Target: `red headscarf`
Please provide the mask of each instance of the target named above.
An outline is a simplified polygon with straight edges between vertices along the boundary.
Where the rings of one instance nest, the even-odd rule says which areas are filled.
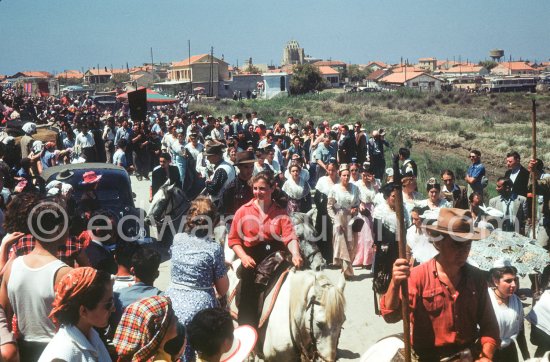
[[[97,273],[96,269],[89,267],[81,267],[72,270],[62,278],[60,282],[55,287],[55,298],[52,304],[52,310],[49,317],[56,325],[59,325],[56,315],[58,312],[63,311],[68,307],[69,300],[77,296],[88,288],[93,282]]]

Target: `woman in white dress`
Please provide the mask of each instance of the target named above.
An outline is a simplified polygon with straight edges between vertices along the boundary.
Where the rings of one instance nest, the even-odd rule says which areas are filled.
[[[441,186],[437,182],[435,178],[430,178],[426,185],[426,190],[429,198],[416,202],[418,207],[422,208],[423,211],[432,211],[438,213],[441,208],[447,208],[452,207],[451,203],[446,200],[441,194]]]
[[[491,277],[489,292],[490,297],[499,327],[501,344],[495,353],[494,357],[494,361],[515,362],[519,361],[518,354],[520,351],[525,359],[529,358],[528,350],[524,333],[524,327],[523,322],[524,318],[523,307],[521,301],[518,296],[514,294],[517,288],[517,272],[508,259],[503,260],[497,260],[490,271]],[[517,350],[515,341],[521,350]]]
[[[379,184],[375,178],[373,170],[369,168],[370,169],[363,169],[361,175],[361,179],[354,184],[358,186],[360,193],[360,199],[359,216],[363,219],[364,223],[359,235],[356,253],[353,263],[353,267],[363,267],[370,268],[374,257],[372,221],[372,214],[374,207],[374,199],[380,187]]]
[[[340,265],[345,278],[349,280],[353,275],[352,263],[355,257],[355,251],[357,244],[358,236],[358,232],[354,232],[349,224],[352,219],[357,215],[360,203],[360,195],[358,187],[350,182],[351,177],[348,164],[342,164],[339,168],[340,183],[334,186],[329,193],[327,207],[327,211],[333,222],[333,251],[334,249],[333,261],[335,265]]]
[[[419,207],[414,207],[411,211],[411,217],[412,225],[407,230],[406,238],[407,244],[407,258],[412,266],[428,261],[439,253],[430,241],[428,235],[422,226],[423,221],[421,215],[423,214],[423,210]]]
[[[291,177],[285,181],[282,190],[288,197],[287,210],[288,215],[294,212],[301,212],[305,213],[310,210],[312,205],[311,200],[311,192],[309,183],[300,178],[301,168],[300,164],[297,162],[292,162],[289,169]]]
[[[328,196],[330,192],[339,181],[337,164],[330,162],[327,167],[327,175],[319,178],[315,186],[316,190],[314,197],[314,201],[317,209],[315,225],[317,233],[320,237],[319,241],[317,243],[321,253],[327,264],[332,263],[333,257],[333,242],[332,244],[333,226],[332,221],[327,212]]]

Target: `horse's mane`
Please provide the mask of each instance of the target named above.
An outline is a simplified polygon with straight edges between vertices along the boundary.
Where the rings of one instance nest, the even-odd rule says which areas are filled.
[[[322,292],[321,302],[325,307],[325,311],[328,325],[343,324],[345,317],[345,298],[342,291],[336,286],[324,275],[320,274],[317,278],[317,284],[323,285]]]
[[[315,288],[316,299],[324,306],[327,322],[330,326],[334,323],[343,323],[345,319],[345,299],[342,291],[333,284],[324,274],[311,271],[300,271],[294,273],[293,282],[291,286],[290,310],[294,312],[299,310],[303,311],[306,309],[308,301],[307,298],[311,288]]]

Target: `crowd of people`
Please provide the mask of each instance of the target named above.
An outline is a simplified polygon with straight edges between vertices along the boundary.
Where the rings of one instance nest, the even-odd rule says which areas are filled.
[[[235,332],[224,303],[229,285],[223,246],[208,226],[225,216],[233,217],[225,226],[228,245],[240,260],[241,294],[237,324],[258,327],[257,301],[262,291],[255,282],[258,268],[277,252],[288,255],[289,264],[301,269],[304,258],[289,214],[315,211],[314,225],[319,237],[317,245],[329,268],[340,269],[346,280],[355,281],[354,272],[363,267],[372,271],[374,290],[381,296],[379,311],[388,322],[400,319],[400,284],[408,279],[412,321],[413,347],[420,360],[440,360],[469,348],[478,360],[508,361],[517,358],[516,344],[527,357],[523,310],[517,291],[517,273],[510,260],[499,260],[489,274],[465,263],[472,243],[496,229],[529,235],[533,228],[529,194],[529,173],[535,173],[540,214],[536,216],[537,238],[541,246],[548,247],[550,216],[550,183],[541,160],[532,160],[524,168],[519,153],[511,151],[504,157],[508,171],[496,180],[497,197],[487,199],[488,178],[478,150],[469,151],[470,167],[463,171],[464,180],[456,180],[455,170],[446,169],[418,185],[418,167],[407,148],[399,148],[399,178],[386,164],[386,150],[389,146],[384,128],[367,131],[359,121],[353,125],[304,122],[291,116],[270,126],[254,112],[217,117],[197,114],[180,105],[152,107],[144,120],[132,120],[127,104],[115,110],[98,106],[87,96],[34,99],[3,89],[0,99],[0,121],[9,126],[19,123],[24,134],[19,141],[5,133],[0,143],[2,240],[0,256],[2,282],[0,292],[0,353],[6,361],[25,361],[127,361],[223,360],[221,356],[232,348]],[[40,174],[56,165],[89,162],[111,163],[124,168],[141,182],[150,182],[150,201],[166,181],[180,189],[192,200],[183,231],[170,241],[171,285],[163,292],[154,286],[162,256],[156,249],[118,239],[115,216],[97,207],[93,191],[103,175],[87,172],[79,184],[88,189],[89,198],[74,201],[71,185],[61,182],[46,184]],[[531,341],[539,347],[538,356],[550,349],[550,297],[545,293],[527,318],[532,324]],[[395,235],[398,226],[396,192],[402,192],[407,239],[407,259],[398,259]],[[44,143],[36,137],[41,124],[59,127],[58,140]],[[87,204],[85,214],[76,213],[77,204]],[[453,217],[464,221],[464,225],[448,224]],[[100,215],[106,223],[89,222]],[[63,213],[52,213],[52,203]]]

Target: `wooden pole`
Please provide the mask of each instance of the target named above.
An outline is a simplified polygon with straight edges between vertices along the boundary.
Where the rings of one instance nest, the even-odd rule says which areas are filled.
[[[538,204],[536,196],[536,182],[537,184],[536,173],[534,169],[531,173],[532,183],[532,228],[533,232],[532,234],[533,239],[536,239],[537,205]],[[536,102],[534,98],[532,101],[532,159],[537,159],[536,142],[536,132],[537,134],[536,125]]]
[[[396,241],[398,244],[399,254],[399,258],[406,259],[406,227],[404,218],[403,199],[401,177],[399,166],[399,155],[393,155],[393,162],[394,182],[396,186],[395,208],[397,221],[396,236]],[[401,283],[401,301],[404,338],[405,350],[405,362],[411,362],[411,344],[410,323],[410,319],[408,289],[408,283],[406,279],[405,281]]]

